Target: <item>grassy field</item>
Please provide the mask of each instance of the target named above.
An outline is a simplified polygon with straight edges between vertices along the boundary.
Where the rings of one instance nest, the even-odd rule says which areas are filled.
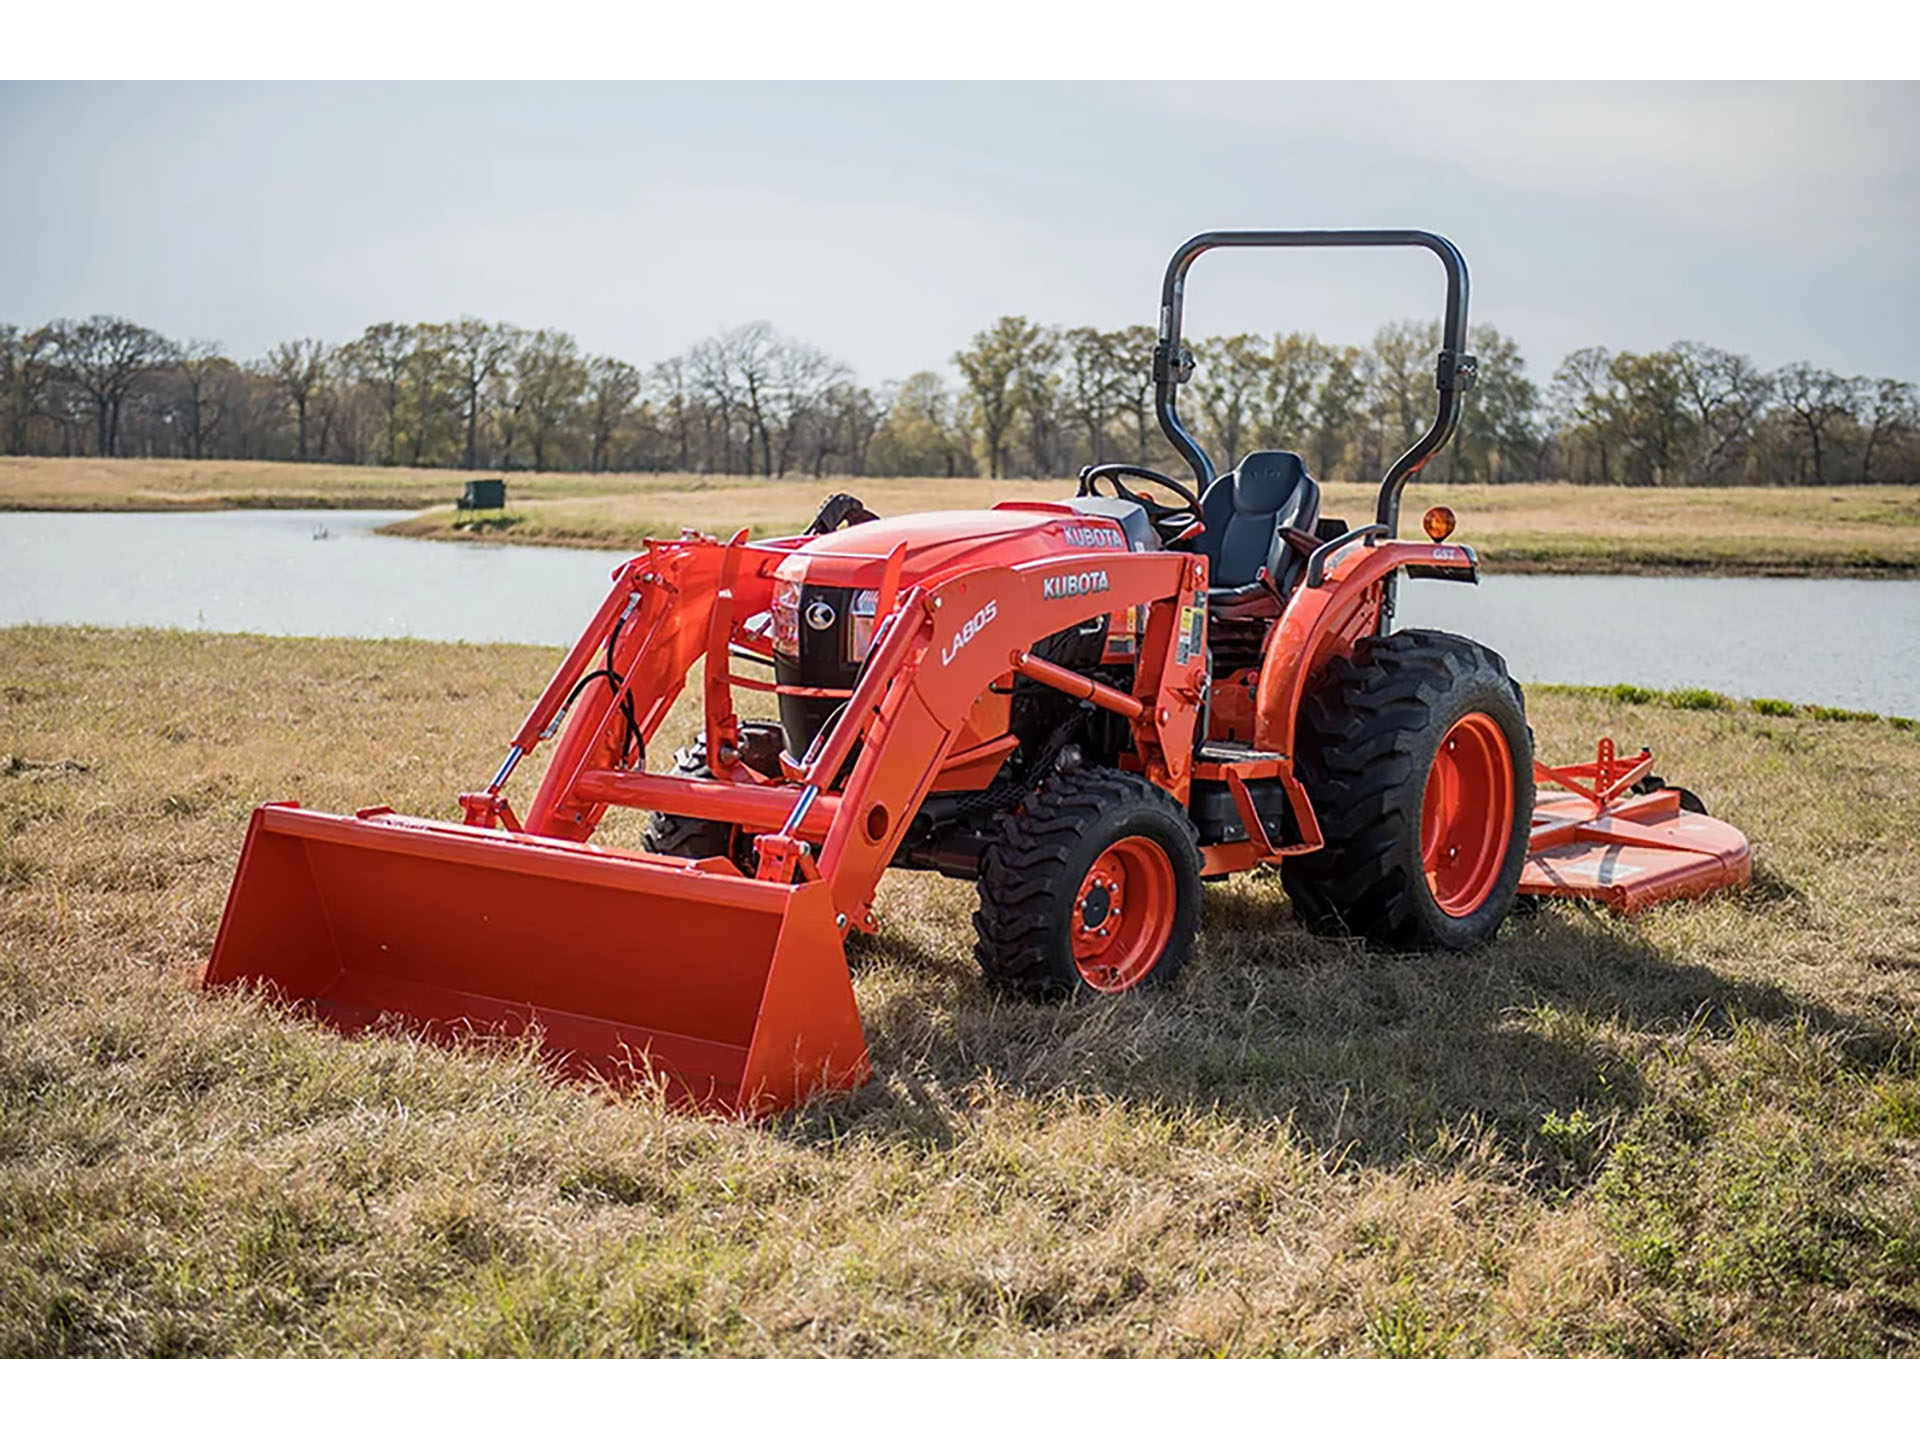
[[[251,462],[111,461],[0,458],[0,509],[142,509],[327,506],[419,509],[423,513],[388,528],[393,533],[433,538],[633,549],[647,535],[676,535],[690,522],[713,534],[747,527],[759,535],[792,533],[804,525],[828,492],[849,488],[881,514],[981,505],[1007,499],[1054,499],[1071,493],[1072,482],[872,478],[764,480],[676,475],[514,474],[509,480],[510,508],[466,523],[449,503],[468,476],[465,472]],[[1920,486],[1825,489],[1636,490],[1556,485],[1458,486],[1414,485],[1404,501],[1405,530],[1417,534],[1417,518],[1429,504],[1448,503],[1460,516],[1459,538],[1475,546],[1490,569],[1499,572],[1920,575]],[[1326,512],[1358,523],[1372,517],[1372,486],[1327,486]]]
[[[1757,841],[1754,889],[1629,920],[1558,902],[1516,917],[1491,949],[1468,957],[1391,957],[1296,930],[1276,882],[1244,876],[1209,892],[1202,951],[1171,992],[1056,1010],[990,999],[967,954],[970,886],[897,874],[882,887],[883,931],[856,974],[877,1072],[868,1088],[763,1125],[717,1124],[547,1081],[521,1053],[452,1053],[395,1039],[346,1041],[252,1002],[197,993],[249,807],[271,797],[450,814],[454,792],[482,780],[555,655],[541,649],[14,628],[0,644],[0,1354],[555,1353],[723,1354],[1914,1354],[1920,1335],[1920,736],[1885,722],[1760,713],[1700,696],[1536,691],[1529,708],[1545,754],[1578,756],[1600,732],[1640,744]]]

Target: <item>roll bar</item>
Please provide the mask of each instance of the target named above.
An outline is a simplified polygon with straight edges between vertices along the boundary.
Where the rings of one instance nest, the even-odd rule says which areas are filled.
[[[1468,271],[1461,253],[1447,238],[1421,230],[1210,231],[1190,238],[1172,255],[1163,280],[1158,338],[1153,357],[1156,414],[1164,434],[1190,466],[1202,491],[1217,476],[1213,462],[1177,416],[1177,388],[1191,377],[1195,359],[1180,337],[1187,270],[1201,254],[1216,248],[1377,247],[1417,247],[1436,253],[1446,273],[1447,286],[1441,345],[1436,368],[1439,410],[1428,431],[1390,466],[1381,484],[1375,518],[1389,537],[1397,534],[1400,497],[1406,483],[1449,439],[1457,426],[1465,391],[1471,388],[1476,374],[1476,359],[1467,352]]]

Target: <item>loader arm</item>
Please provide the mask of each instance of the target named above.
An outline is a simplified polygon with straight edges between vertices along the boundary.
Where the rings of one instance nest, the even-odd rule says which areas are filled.
[[[1205,648],[1197,641],[1204,611],[1206,567],[1202,558],[1161,551],[1099,556],[1100,589],[1083,593],[1049,592],[1048,581],[1089,572],[1087,557],[1072,556],[975,571],[906,597],[848,706],[847,714],[802,781],[824,795],[857,738],[864,741],[824,839],[818,864],[844,914],[865,922],[874,889],[947,759],[974,700],[991,684],[1010,677],[1042,637],[1133,604],[1150,607],[1147,642],[1131,698],[1139,703],[1131,723],[1147,777],[1184,800],[1206,672]]]

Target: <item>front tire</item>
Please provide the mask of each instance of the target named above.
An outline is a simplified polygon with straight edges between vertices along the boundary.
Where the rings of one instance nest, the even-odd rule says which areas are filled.
[[[1186,812],[1164,791],[1137,775],[1115,770],[1093,769],[1050,778],[1010,817],[984,855],[979,880],[976,958],[991,984],[1026,998],[1056,1001],[1084,991],[1115,993],[1168,983],[1190,955],[1198,925],[1201,859],[1196,832]]]
[[[654,814],[642,835],[642,847],[650,853],[695,860],[717,857],[727,857],[746,875],[754,874],[756,857],[751,836],[744,834],[738,824],[663,812]],[[683,778],[712,779],[714,775],[708,763],[704,737],[677,751],[672,775]]]
[[[1512,907],[1527,854],[1534,795],[1531,739],[1521,693],[1498,654],[1474,641],[1442,632],[1412,630],[1361,641],[1351,657],[1335,658],[1302,708],[1297,747],[1299,772],[1323,829],[1324,849],[1283,862],[1283,881],[1298,914],[1316,931],[1356,934],[1395,950],[1466,949],[1490,940]]]

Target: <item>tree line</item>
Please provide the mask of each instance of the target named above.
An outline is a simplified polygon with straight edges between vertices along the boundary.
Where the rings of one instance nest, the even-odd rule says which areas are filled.
[[[348,343],[289,340],[252,359],[235,359],[210,340],[177,341],[122,317],[99,315],[29,328],[0,323],[0,454],[314,461],[503,470],[661,471],[777,476],[843,474],[1063,476],[1096,459],[1175,464],[1153,416],[1151,328],[1059,327],[1003,316],[951,357],[958,383],[932,370],[871,388],[844,362],[761,321],[728,329],[644,370],[626,360],[585,352],[570,333],[478,321],[372,325]],[[1740,355],[1688,341],[1644,354],[1587,347],[1568,356],[1541,385],[1510,338],[1484,324],[1472,333],[1480,368],[1455,441],[1427,470],[1438,481],[1560,480],[1611,485],[1846,484],[1920,480],[1920,396],[1911,382],[1841,375],[1800,361],[1769,372]],[[1407,321],[1383,326],[1365,346],[1331,345],[1305,333],[1242,334],[1197,341],[1193,382],[1182,391],[1182,416],[1223,466],[1252,448],[1295,449],[1323,480],[1373,480],[1433,415],[1438,325]]]

